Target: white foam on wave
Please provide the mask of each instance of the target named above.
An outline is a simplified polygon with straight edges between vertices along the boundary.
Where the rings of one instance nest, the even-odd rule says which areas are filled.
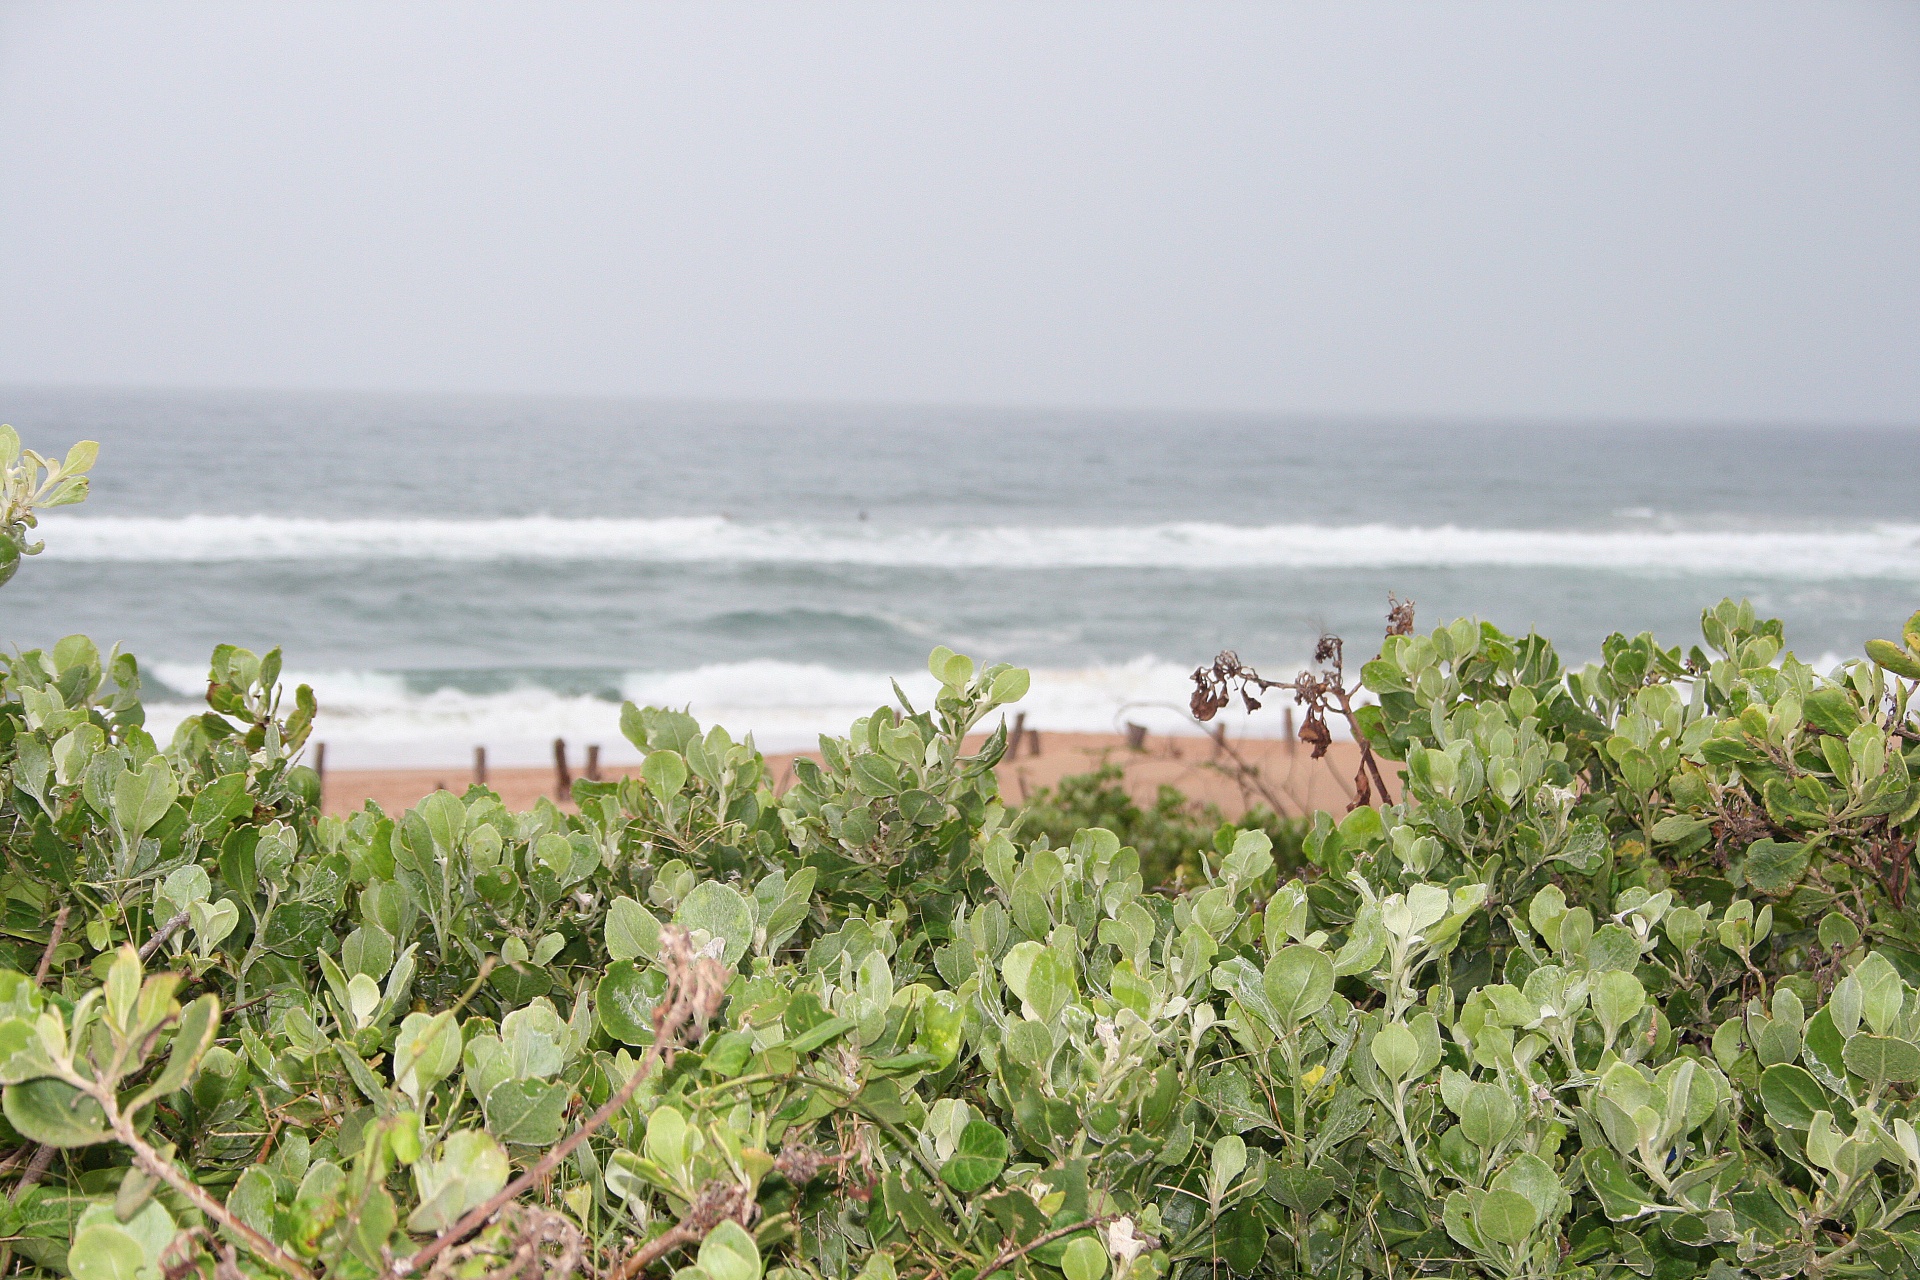
[[[496,693],[473,693],[451,688],[412,692],[401,677],[386,673],[289,671],[282,682],[312,684],[320,708],[312,740],[327,742],[329,768],[465,767],[475,746],[486,746],[491,764],[530,767],[550,762],[554,737],[566,738],[578,762],[583,746],[596,743],[610,766],[638,761],[638,753],[619,733],[619,704],[591,696],[563,694],[531,684]],[[737,739],[751,732],[762,751],[812,749],[821,733],[844,734],[853,720],[895,700],[892,675],[759,659],[675,671],[629,673],[620,693],[639,704],[689,709],[704,725],[723,724]],[[1189,668],[1144,657],[1130,662],[1075,669],[1035,670],[1029,695],[1005,714],[1025,713],[1028,725],[1041,732],[1119,732],[1129,720],[1159,733],[1196,733],[1184,710],[1191,691]],[[1273,708],[1251,718],[1236,710],[1221,714],[1231,733],[1278,737],[1285,723],[1276,698]],[[148,705],[150,730],[164,741],[182,719],[205,707],[158,697]],[[184,664],[154,664],[151,674],[179,693],[204,687],[205,669]],[[917,708],[929,708],[937,688],[923,670],[897,676],[902,689]]]
[[[1437,527],[1284,525],[1244,526],[1201,521],[1122,526],[887,527],[877,524],[744,523],[717,516],[646,519],[572,519],[544,516],[471,520],[374,518],[337,520],[264,516],[109,517],[51,516],[43,522],[50,560],[160,563],[280,560],[561,561],[836,564],[944,569],[1167,568],[1191,569],[1492,567],[1564,569],[1662,574],[1730,573],[1792,579],[1920,578],[1920,524],[1881,524],[1850,530],[1544,530]]]
[[[487,746],[490,762],[507,767],[550,763],[553,738],[565,738],[577,763],[584,745],[597,744],[610,766],[635,762],[640,755],[619,733],[619,704],[599,697],[561,693],[530,683],[501,692],[475,693],[447,687],[417,693],[396,673],[291,670],[283,676],[284,685],[312,684],[320,707],[313,740],[327,742],[331,768],[439,767],[459,770],[471,763],[473,746]],[[703,725],[724,725],[737,739],[751,733],[760,749],[771,753],[814,748],[820,734],[844,734],[853,720],[895,702],[894,679],[917,708],[929,708],[937,688],[924,669],[897,675],[767,659],[629,674],[621,682],[620,694],[639,704],[691,710]],[[1192,689],[1190,668],[1146,656],[1124,663],[1035,670],[1028,696],[1004,712],[1009,720],[1023,712],[1029,726],[1042,732],[1119,733],[1128,722],[1146,725],[1155,735],[1201,733],[1185,711]],[[1283,734],[1291,696],[1275,691],[1262,710],[1249,716],[1237,702],[1217,717],[1232,736],[1277,737]],[[150,690],[148,727],[164,742],[181,720],[206,708]],[[177,696],[204,687],[205,667],[160,662],[148,671]],[[1821,673],[1833,672],[1844,656],[1827,652],[1811,664]],[[1328,725],[1337,738],[1349,736],[1338,719]],[[1286,676],[1294,668],[1275,662],[1273,672]]]

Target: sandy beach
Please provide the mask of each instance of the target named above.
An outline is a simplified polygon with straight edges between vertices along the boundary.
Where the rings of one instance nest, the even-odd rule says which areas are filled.
[[[1214,804],[1231,817],[1264,802],[1289,813],[1344,812],[1351,802],[1360,752],[1351,742],[1334,742],[1325,757],[1314,761],[1306,744],[1263,738],[1228,739],[1224,744],[1202,737],[1149,736],[1138,749],[1116,734],[1026,733],[1016,758],[1005,759],[997,768],[1003,795],[1016,802],[1054,785],[1063,776],[1085,773],[1111,762],[1124,770],[1124,785],[1137,801],[1150,804],[1161,785],[1173,785],[1192,800]],[[372,798],[391,814],[413,805],[438,788],[462,790],[476,780],[472,767],[326,772],[323,800],[327,813],[348,813]],[[513,810],[528,808],[544,795],[566,803],[555,768],[490,768],[485,780]],[[791,784],[795,753],[767,757],[778,791]],[[1397,767],[1383,763],[1382,768],[1398,799]],[[611,769],[603,777],[624,777],[627,769]]]

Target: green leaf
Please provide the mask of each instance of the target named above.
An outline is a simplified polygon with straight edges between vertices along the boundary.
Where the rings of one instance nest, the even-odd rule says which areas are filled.
[[[132,840],[143,836],[162,819],[179,795],[178,784],[165,760],[156,758],[140,770],[123,772],[114,782],[111,803],[115,821]]]
[[[439,1159],[416,1161],[412,1169],[421,1201],[408,1220],[408,1229],[422,1233],[443,1231],[470,1210],[481,1205],[504,1187],[511,1171],[506,1151],[492,1138],[478,1130],[464,1130],[451,1135],[444,1141]]]
[[[1821,1010],[1808,1021],[1805,1031],[1801,1057],[1806,1068],[1821,1085],[1833,1093],[1843,1093],[1847,1089],[1844,1056],[1845,1039],[1835,1025],[1829,1007]]]
[[[1511,1136],[1517,1124],[1519,1111],[1505,1089],[1491,1083],[1483,1082],[1471,1085],[1461,1106],[1460,1121],[1463,1135],[1483,1152],[1490,1151]]]
[[[1858,1034],[1847,1040],[1843,1053],[1843,1059],[1848,1070],[1866,1081],[1871,1089],[1877,1092],[1885,1089],[1887,1085],[1910,1083],[1920,1079],[1920,1047],[1899,1038],[1868,1034]]]
[[[1485,1244],[1473,1226],[1471,1220],[1472,1203],[1464,1192],[1456,1191],[1450,1192],[1443,1203],[1441,1218],[1446,1231],[1458,1243],[1469,1250],[1484,1251]]]
[[[71,446],[61,465],[62,476],[82,475],[91,470],[97,459],[99,451],[98,443],[91,440],[82,440]]]
[[[518,965],[507,964],[495,968],[488,978],[489,985],[500,994],[503,1007],[512,1008],[522,1005],[549,992],[554,984],[547,971],[526,964]]]
[[[630,960],[640,956],[652,960],[658,955],[660,922],[636,900],[625,896],[615,898],[609,909],[604,933],[609,957],[615,961]]]
[[[697,1257],[698,1268],[710,1280],[761,1280],[762,1263],[753,1237],[736,1222],[728,1218],[712,1229],[701,1243]]]
[[[58,1148],[80,1147],[102,1141],[109,1136],[103,1112],[97,1103],[62,1081],[48,1076],[22,1083],[7,1085],[0,1097],[0,1107],[13,1127],[28,1139]]]
[[[1062,1253],[1060,1267],[1067,1280],[1103,1280],[1108,1264],[1108,1250],[1097,1238],[1082,1236],[1070,1241]]]
[[[596,987],[593,1008],[600,1025],[614,1040],[633,1045],[642,1045],[652,1042],[653,1035],[651,1015],[656,999],[642,973],[631,960],[622,960],[609,965]]]
[[[1318,949],[1296,944],[1281,949],[1268,964],[1263,979],[1263,987],[1283,1029],[1297,1027],[1325,1007],[1332,994],[1335,976],[1332,960]]]
[[[1489,1190],[1514,1192],[1529,1201],[1537,1215],[1537,1222],[1554,1221],[1571,1207],[1571,1199],[1560,1183],[1559,1176],[1554,1167],[1538,1156],[1522,1151],[1494,1179]]]
[[[970,1120],[963,1130],[952,1155],[940,1169],[941,1178],[962,1195],[971,1195],[991,1184],[1004,1168],[1010,1153],[1010,1145],[1004,1134],[989,1121]]]
[[[1581,1153],[1582,1172],[1608,1218],[1617,1221],[1628,1221],[1644,1216],[1655,1209],[1655,1202],[1628,1174],[1614,1154],[1605,1148],[1591,1147]]]
[[[320,938],[332,920],[333,912],[329,907],[314,903],[292,902],[276,907],[260,937],[261,945],[278,955],[295,960],[311,957]]]
[[[1834,1101],[1810,1074],[1799,1066],[1783,1063],[1768,1067],[1761,1077],[1760,1090],[1762,1104],[1771,1120],[1788,1128],[1805,1131],[1815,1112],[1834,1109]]]
[[[1212,1233],[1215,1254],[1235,1273],[1245,1275],[1253,1272],[1267,1252],[1268,1234],[1252,1204],[1248,1203],[1224,1213],[1216,1222]]]
[[[1052,1022],[1073,999],[1075,994],[1074,973],[1070,962],[1050,947],[1035,956],[1026,976],[1024,999],[1033,1009],[1041,1022]]]
[[[180,1089],[189,1083],[218,1034],[220,1008],[217,996],[208,994],[194,1001],[181,1013],[167,1065],[156,1079],[126,1104],[128,1112],[136,1112],[148,1102]]]
[[[238,905],[231,899],[222,899],[216,902],[196,901],[188,909],[198,949],[203,955],[210,954],[219,943],[232,934],[239,922],[240,912]]]
[[[1832,685],[1814,689],[1802,700],[1802,713],[1805,720],[1829,734],[1845,738],[1861,723],[1860,714],[1846,690]]]
[[[1495,1190],[1485,1193],[1473,1214],[1475,1230],[1485,1239],[1508,1245],[1521,1244],[1539,1223],[1540,1217],[1534,1205],[1525,1197],[1512,1191]]]
[[[1810,848],[1806,844],[1777,842],[1771,839],[1761,839],[1750,844],[1739,868],[1748,885],[1764,893],[1777,896],[1787,893],[1804,876],[1809,862]]]
[[[1296,1166],[1270,1168],[1267,1185],[1269,1192],[1285,1206],[1303,1214],[1312,1215],[1335,1193],[1337,1185],[1330,1176],[1311,1168]]]
[[[993,705],[1004,705],[1017,702],[1026,696],[1031,687],[1031,675],[1025,668],[1011,668],[995,676],[989,691],[989,699]]]
[[[1851,919],[1839,912],[1830,912],[1821,919],[1818,929],[1819,944],[1825,948],[1837,948],[1844,952],[1852,950],[1859,943],[1861,936],[1859,928]]]
[[[1680,814],[1675,814],[1662,819],[1653,825],[1651,834],[1656,842],[1662,844],[1676,844],[1710,829],[1712,824],[1710,819]]]
[[[855,1028],[857,1024],[853,1018],[843,1017],[834,1017],[812,1025],[805,1031],[786,1042],[786,1047],[797,1053],[811,1053]]]
[[[974,665],[971,659],[956,653],[944,646],[937,646],[931,653],[928,660],[928,668],[931,674],[945,686],[956,691],[963,690],[973,677]]]
[[[418,1102],[427,1089],[448,1075],[459,1065],[464,1036],[451,1010],[436,1015],[418,1011],[408,1014],[397,1033],[394,1051],[394,1076],[396,1085]]]
[[[664,804],[678,795],[687,782],[689,771],[684,759],[677,751],[661,749],[648,752],[642,763],[641,772],[649,790]]]
[[[343,1042],[333,1042],[332,1046],[348,1076],[368,1101],[384,1111],[392,1108],[392,1099],[383,1082],[367,1065],[351,1045]],[[315,1028],[312,1033],[316,1042],[322,1046],[327,1044]],[[300,1010],[289,1010],[287,1017],[289,1026]]]
[[[1224,1194],[1247,1168],[1248,1153],[1245,1141],[1236,1134],[1228,1134],[1215,1141],[1211,1150],[1208,1181],[1210,1189],[1216,1197]]]
[[[563,1129],[566,1104],[571,1090],[565,1083],[528,1079],[504,1081],[488,1092],[484,1107],[488,1131],[501,1141],[521,1146],[545,1146],[559,1140]]]
[[[879,754],[865,753],[853,759],[851,771],[853,784],[858,791],[867,796],[878,798],[893,796],[903,789],[900,778],[892,763]]]
[[[1876,639],[1866,641],[1865,650],[1869,659],[1893,674],[1909,679],[1920,680],[1920,658],[1888,641]]]
[[[1601,974],[1594,982],[1591,998],[1592,1005],[1602,1024],[1603,1029],[1610,1038],[1628,1021],[1638,1014],[1645,1004],[1645,989],[1633,973],[1622,970],[1610,970]]]
[[[1403,1023],[1392,1023],[1381,1029],[1372,1042],[1371,1053],[1374,1060],[1392,1083],[1397,1084],[1411,1072],[1421,1057],[1421,1047],[1413,1031]]]
[[[146,1263],[145,1250],[128,1231],[115,1224],[97,1223],[80,1230],[74,1238],[68,1257],[68,1267],[75,1280],[136,1280]]]
[[[674,922],[691,931],[702,931],[710,937],[722,939],[721,961],[729,966],[736,964],[745,954],[753,939],[754,921],[752,910],[746,899],[729,886],[708,880],[696,886],[681,903],[673,918]]]
[[[262,1165],[252,1165],[242,1173],[227,1196],[226,1207],[241,1222],[270,1239],[277,1239],[274,1229],[274,1212],[276,1204],[276,1195],[273,1177]]]

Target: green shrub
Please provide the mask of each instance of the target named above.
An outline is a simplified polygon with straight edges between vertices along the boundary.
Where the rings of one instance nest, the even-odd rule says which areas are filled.
[[[933,705],[876,708],[776,798],[757,752],[679,713],[627,707],[622,728],[645,755],[641,778],[574,786],[578,809],[511,813],[485,788],[435,794],[407,813],[322,817],[297,753],[313,714],[310,693],[280,701],[277,656],[215,651],[207,711],[160,745],[142,727],[137,663],[76,638],[7,659],[0,705],[0,824],[11,970],[0,974],[0,1140],[18,1180],[0,1215],[14,1266],[96,1280],[171,1277],[665,1275],[687,1278],[1064,1276],[1659,1277],[1912,1276],[1920,1266],[1920,934],[1910,902],[1920,758],[1908,680],[1920,673],[1920,622],[1826,677],[1784,653],[1778,627],[1729,602],[1703,615],[1704,650],[1614,636],[1598,665],[1567,672],[1546,642],[1469,622],[1389,639],[1362,675],[1377,701],[1361,717],[1375,750],[1406,765],[1406,804],[1320,818],[1284,861],[1265,829],[1235,830],[1174,897],[1149,893],[1141,852],[1111,829],[1043,830],[1072,806],[1109,804],[1097,779],[1022,825],[994,789],[1002,733],[966,755],[966,735],[1026,690],[1026,674],[935,650]],[[1173,848],[1172,825],[1120,808],[1116,820]]]
[[[1142,809],[1125,786],[1124,768],[1109,761],[1087,773],[1062,777],[1054,787],[1041,789],[1019,808],[1022,834],[1045,835],[1054,846],[1068,845],[1079,830],[1105,828],[1138,853],[1142,880],[1149,889],[1191,883],[1200,877],[1199,860],[1207,849],[1224,855],[1238,830],[1263,829],[1273,841],[1275,861],[1284,873],[1304,867],[1303,845],[1308,823],[1275,814],[1262,805],[1230,823],[1215,805],[1191,801],[1173,785],[1160,784],[1151,807]]]

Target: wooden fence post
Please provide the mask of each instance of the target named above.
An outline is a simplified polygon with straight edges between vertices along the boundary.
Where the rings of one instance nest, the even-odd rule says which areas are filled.
[[[555,738],[553,747],[556,781],[556,797],[563,800],[571,796],[571,777],[567,757],[567,748],[563,738]]]
[[[485,746],[475,746],[474,751],[474,761],[473,770],[474,782],[479,785],[485,786],[487,782],[487,752]]]
[[[600,754],[600,748],[598,744],[589,744],[586,748],[586,756],[584,777],[588,780],[596,782],[600,780],[599,758]]]

